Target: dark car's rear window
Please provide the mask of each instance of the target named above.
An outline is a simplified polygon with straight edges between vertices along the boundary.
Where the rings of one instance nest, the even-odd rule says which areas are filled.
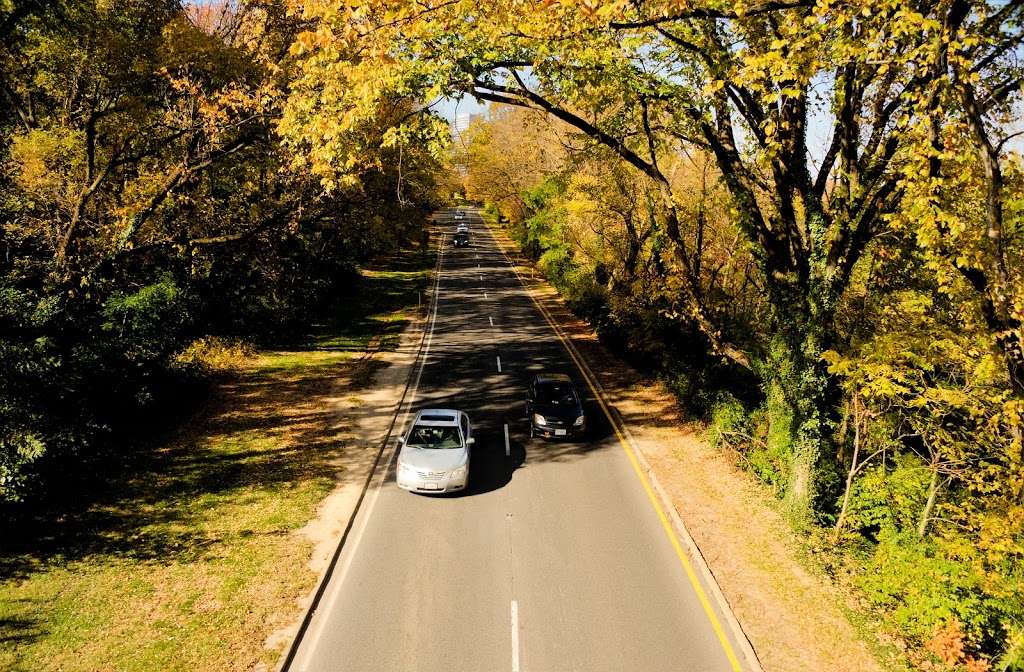
[[[420,420],[427,422],[454,422],[455,417],[451,415],[435,414],[425,415],[421,416]]]
[[[539,383],[536,387],[537,401],[542,404],[569,405],[576,405],[577,400],[574,388],[571,383],[561,383],[549,382],[547,383]]]

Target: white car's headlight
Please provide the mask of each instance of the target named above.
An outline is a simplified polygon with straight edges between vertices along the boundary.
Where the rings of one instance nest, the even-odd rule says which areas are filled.
[[[574,426],[579,427],[583,426],[585,421],[585,416],[581,415],[574,421]]]
[[[457,479],[461,479],[465,478],[468,472],[468,465],[464,465],[458,468],[457,468],[451,472],[450,478]]]
[[[534,422],[538,425],[543,426],[547,424],[545,417],[539,414],[534,414]]]
[[[407,464],[399,462],[398,465],[398,471],[401,473],[412,473],[416,470],[413,467]]]

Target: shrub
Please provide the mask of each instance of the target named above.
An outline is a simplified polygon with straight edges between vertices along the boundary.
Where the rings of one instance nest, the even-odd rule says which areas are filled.
[[[194,367],[202,371],[228,371],[236,368],[246,359],[254,355],[256,351],[255,347],[249,342],[235,338],[211,336],[194,340],[190,345],[175,357],[175,363],[181,366]]]
[[[17,502],[23,498],[25,489],[30,479],[29,470],[32,464],[44,454],[46,447],[39,437],[29,432],[4,427],[0,429],[0,502]]]
[[[164,275],[157,281],[130,294],[116,293],[102,306],[105,320],[101,329],[108,334],[108,340],[121,348],[126,359],[141,363],[168,357],[178,349],[189,322],[188,298],[170,275]]]
[[[918,539],[917,534],[884,528],[880,533],[873,557],[858,582],[871,602],[887,611],[891,619],[903,634],[919,645],[929,642],[940,629],[956,622],[962,630],[965,641],[970,649],[977,649],[985,641],[1001,633],[1000,619],[1002,608],[999,601],[986,593],[983,578],[969,563],[958,561],[931,539]]]
[[[727,392],[723,392],[712,406],[710,421],[707,430],[707,439],[713,448],[737,445],[737,443],[750,441],[750,417],[742,403]]]

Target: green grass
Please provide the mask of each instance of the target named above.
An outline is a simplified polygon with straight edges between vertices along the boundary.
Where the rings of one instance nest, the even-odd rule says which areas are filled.
[[[311,343],[318,349],[335,352],[365,351],[371,344],[371,339],[378,339],[379,349],[388,350],[397,347],[399,335],[415,315],[422,293],[427,289],[433,261],[432,257],[413,253],[401,259],[392,260],[389,268],[372,267],[363,269],[350,294],[329,306],[323,321],[317,324],[311,335]]]
[[[261,662],[272,668],[279,652],[264,649],[266,636],[297,618],[296,598],[308,592],[316,578],[307,566],[311,548],[294,532],[314,517],[317,505],[335,487],[338,465],[333,462],[340,440],[333,400],[341,383],[355,392],[369,384],[379,364],[371,359],[355,364],[369,346],[394,347],[398,334],[415,314],[417,294],[426,286],[433,258],[414,252],[366,270],[348,297],[341,297],[302,347],[258,353],[221,385],[210,404],[160,445],[137,452],[127,465],[16,521],[5,521],[0,537],[0,670],[133,671],[250,670]]]

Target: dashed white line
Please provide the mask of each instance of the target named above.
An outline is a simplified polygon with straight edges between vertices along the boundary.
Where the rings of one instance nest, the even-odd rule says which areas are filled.
[[[510,444],[509,440],[508,427],[507,422],[504,426],[504,430],[505,450],[506,456],[510,456]]]
[[[481,283],[483,281],[483,277],[482,274],[479,275]]]
[[[516,600],[511,600],[511,633],[512,643],[512,672],[519,672],[520,668],[519,653],[519,636],[518,613],[518,605]]]
[[[489,323],[492,328],[494,325],[493,321],[493,317],[490,317],[489,315]]]
[[[485,301],[488,297],[488,295],[486,291],[485,290],[484,295]]]
[[[498,373],[502,373],[501,361],[500,356],[496,356],[497,366]]]

